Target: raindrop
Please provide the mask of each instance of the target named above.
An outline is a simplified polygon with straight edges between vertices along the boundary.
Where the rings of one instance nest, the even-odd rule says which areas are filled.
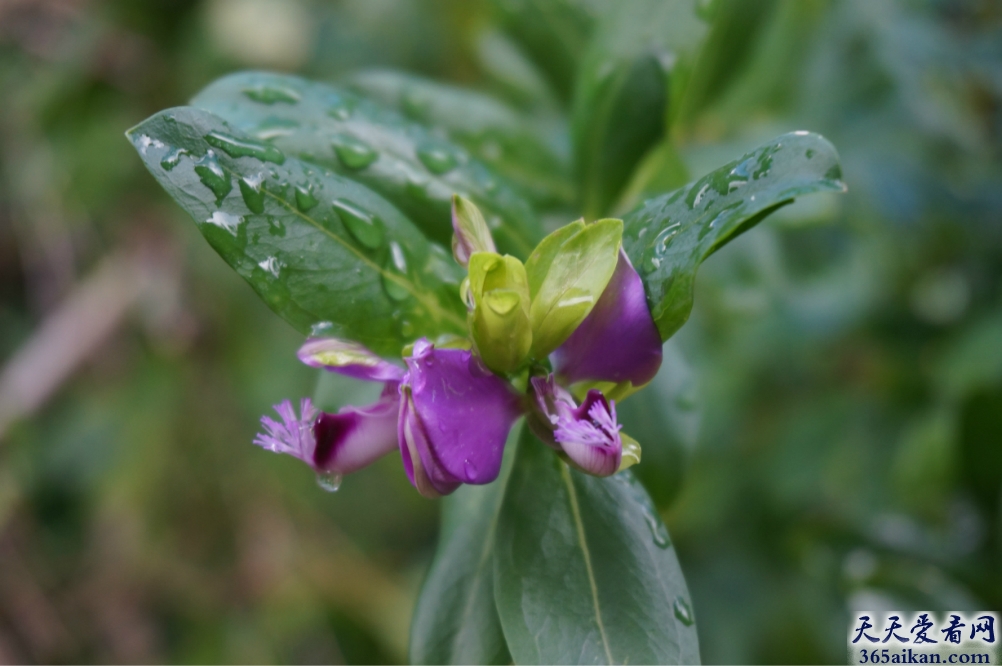
[[[431,103],[431,99],[428,95],[413,89],[409,89],[404,94],[402,100],[402,107],[405,114],[414,119],[421,120],[427,120],[427,116]]]
[[[419,159],[426,168],[431,172],[439,175],[447,173],[456,167],[458,162],[455,154],[449,147],[437,142],[427,142],[418,146],[416,153]]]
[[[181,157],[185,155],[189,155],[189,152],[183,148],[178,148],[164,156],[160,163],[161,167],[168,172],[173,170],[179,162]]]
[[[260,214],[264,212],[264,193],[262,187],[263,177],[260,173],[259,175],[246,177],[239,180],[238,183],[241,194],[245,204],[250,211],[256,214]]]
[[[406,299],[410,294],[402,279],[402,274],[406,272],[406,259],[402,248],[397,242],[390,242],[390,255],[382,277],[383,286],[387,294],[391,299],[399,301]]]
[[[688,627],[693,625],[694,621],[691,609],[686,601],[681,596],[677,596],[674,601],[674,613],[677,619],[683,624]]]
[[[312,192],[312,187],[308,186],[297,186],[295,189],[295,199],[297,207],[300,211],[305,212],[317,206],[319,202]]]
[[[244,222],[244,218],[222,211],[215,211],[211,217],[206,220],[206,222],[224,229],[230,233],[235,237],[237,236],[237,230],[240,224]]]
[[[218,206],[232,189],[232,184],[228,176],[223,170],[216,159],[214,153],[210,149],[205,156],[196,163],[194,170],[199,177],[201,182],[215,194],[216,198],[216,203]]]
[[[662,549],[668,549],[671,545],[671,541],[666,528],[661,520],[650,507],[645,507],[644,512],[644,518],[651,533],[655,545]]]
[[[293,119],[279,117],[272,115],[264,119],[258,126],[254,133],[256,137],[262,140],[269,140],[280,137],[289,135],[300,126],[299,122]]]
[[[270,256],[257,264],[263,270],[271,274],[275,277],[279,277],[280,272],[284,264],[275,257],[274,256]]]
[[[342,480],[342,473],[336,472],[318,472],[316,476],[317,484],[320,488],[328,492],[337,492],[341,486]]]
[[[294,90],[285,87],[261,84],[253,87],[243,89],[244,95],[253,101],[269,105],[277,103],[296,104],[300,99],[299,93]]]
[[[250,157],[278,164],[283,164],[285,160],[284,154],[275,146],[255,140],[234,137],[218,132],[211,132],[204,137],[208,144],[221,150],[231,157],[235,158],[244,157]]]
[[[334,104],[328,111],[328,115],[333,118],[344,121],[350,118],[355,106],[355,101],[348,98],[343,98]]]
[[[158,149],[162,149],[166,147],[164,143],[156,139],[153,139],[147,135],[144,134],[139,137],[138,143],[139,143],[140,152],[145,155],[149,147],[153,147]]]
[[[286,233],[285,227],[281,221],[269,216],[268,218],[269,226],[268,230],[270,235],[280,237],[285,237]]]
[[[472,483],[476,478],[477,473],[477,469],[474,463],[468,459],[464,459],[464,470],[466,477],[468,483]]]
[[[653,249],[658,260],[664,256],[671,241],[678,233],[681,227],[680,223],[676,222],[663,229],[656,237],[653,244]]]
[[[344,199],[337,199],[332,203],[335,210],[347,229],[356,240],[365,247],[371,249],[376,249],[384,243],[384,234],[381,219],[357,207]]]
[[[367,144],[360,140],[348,135],[341,134],[334,137],[333,142],[334,151],[341,163],[349,169],[360,170],[372,164],[378,157],[378,153]]]
[[[311,331],[310,333],[311,337],[318,337],[327,334],[333,327],[333,323],[329,321],[322,321],[314,323],[311,327]]]

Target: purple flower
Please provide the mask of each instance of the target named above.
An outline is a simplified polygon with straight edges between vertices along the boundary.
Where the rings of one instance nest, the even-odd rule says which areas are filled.
[[[555,383],[553,374],[546,378],[534,377],[531,381],[538,411],[529,417],[528,423],[535,434],[552,447],[563,452],[570,463],[585,472],[597,476],[610,476],[620,469],[623,456],[623,443],[620,433],[621,426],[617,422],[614,402],[610,401],[598,390],[589,390],[582,404],[577,405],[570,393]]]
[[[264,416],[261,423],[268,434],[259,434],[253,442],[272,451],[291,454],[311,465],[318,473],[340,475],[354,472],[399,447],[411,484],[427,497],[449,494],[462,483],[483,484],[493,481],[499,473],[503,449],[509,430],[522,411],[520,399],[507,382],[490,372],[473,353],[460,349],[437,349],[424,338],[415,343],[413,355],[405,359],[407,371],[382,359],[360,345],[331,338],[308,339],[298,354],[305,363],[354,377],[385,383],[380,400],[366,407],[344,407],[335,414],[317,413],[308,399],[303,400],[298,418],[288,400],[275,407],[284,422],[280,423]]]
[[[401,408],[398,435],[405,469],[411,482],[424,496],[447,495],[462,483],[483,484],[493,481],[499,474],[504,445],[509,431],[522,412],[520,399],[507,382],[495,375],[470,351],[458,349],[437,349],[424,338],[415,343],[412,357],[404,359],[409,370],[401,386]]]
[[[650,382],[657,373],[662,361],[662,345],[660,335],[650,313],[642,280],[633,267],[625,253],[621,251],[615,272],[592,311],[572,334],[553,354],[555,372],[564,381],[571,383],[583,381],[631,382],[635,388]]]

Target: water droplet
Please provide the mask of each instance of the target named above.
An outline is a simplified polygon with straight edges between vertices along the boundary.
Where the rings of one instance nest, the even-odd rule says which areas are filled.
[[[251,157],[265,161],[280,164],[284,163],[285,157],[281,150],[270,144],[251,139],[238,138],[218,132],[212,132],[204,136],[205,141],[210,145],[221,150],[231,157],[235,158],[244,157]]]
[[[404,300],[410,296],[410,292],[406,287],[403,281],[403,275],[406,271],[406,259],[402,248],[397,242],[390,242],[390,255],[388,259],[382,279],[383,285],[386,292],[391,299],[399,301]]]
[[[337,492],[341,485],[343,477],[341,473],[337,472],[318,472],[316,476],[317,483],[320,488],[328,492]]]
[[[678,409],[685,411],[692,411],[698,406],[698,393],[696,389],[695,383],[690,381],[686,383],[675,397],[675,404]]]
[[[676,618],[686,626],[692,626],[694,621],[691,609],[686,601],[681,596],[677,596],[674,601],[673,607]]]
[[[317,206],[319,203],[318,199],[313,195],[312,187],[308,186],[297,186],[295,189],[295,199],[297,207],[300,211],[305,212]]]
[[[676,222],[666,227],[656,236],[652,245],[655,256],[660,260],[666,253],[671,241],[678,233],[681,227],[680,223]]]
[[[147,135],[144,134],[139,137],[138,142],[141,154],[145,155],[149,147],[153,147],[158,149],[162,149],[166,147],[164,143],[156,139],[153,139]]]
[[[296,104],[300,100],[300,96],[298,92],[289,88],[279,86],[263,84],[243,89],[244,95],[253,101],[269,105],[277,103]]]
[[[427,142],[418,146],[416,151],[419,159],[426,168],[431,172],[439,175],[447,173],[456,167],[458,162],[456,156],[450,146],[437,142]]]
[[[376,249],[384,243],[384,233],[382,227],[382,221],[377,217],[357,207],[343,199],[338,199],[333,202],[333,207],[349,232],[357,241],[367,248]]]
[[[241,194],[245,204],[250,211],[256,214],[262,214],[264,211],[264,193],[262,187],[263,175],[259,174],[256,176],[251,176],[239,179],[238,183]]]
[[[333,118],[344,121],[349,119],[351,116],[356,104],[355,100],[348,98],[342,98],[337,100],[328,111],[328,115]]]
[[[671,546],[671,541],[666,528],[658,515],[649,507],[644,507],[644,518],[651,533],[655,545],[665,550]]]
[[[300,126],[299,122],[293,119],[276,116],[272,115],[267,117],[259,123],[257,129],[253,133],[258,139],[267,140],[289,135]]]
[[[280,271],[285,265],[274,256],[270,256],[258,263],[258,266],[265,271],[271,274],[275,277],[279,277]]]
[[[808,159],[812,159],[815,153],[816,152],[812,149],[807,149],[805,152],[805,157]]]
[[[168,172],[173,170],[179,162],[181,157],[185,155],[189,155],[189,152],[183,148],[178,148],[164,156],[160,163],[161,167]]]
[[[427,120],[427,116],[431,105],[431,98],[426,94],[414,89],[409,89],[404,92],[402,99],[402,108],[405,114],[410,117],[417,120]]]
[[[216,198],[216,204],[220,205],[222,201],[232,189],[232,184],[229,177],[223,170],[216,159],[214,154],[211,150],[195,164],[194,170],[199,177],[201,182],[215,194]]]
[[[269,228],[268,230],[270,235],[280,237],[285,237],[286,233],[286,229],[281,221],[269,216],[268,218]]]
[[[215,211],[211,217],[206,220],[206,222],[224,229],[236,237],[239,225],[244,222],[244,218],[239,216],[222,211]]]
[[[360,170],[372,164],[378,157],[378,153],[367,144],[360,140],[348,135],[341,134],[336,136],[332,141],[335,153],[341,163],[349,169]]]
[[[334,327],[331,321],[321,321],[313,324],[311,328],[311,337],[316,337],[326,335]]]
[[[696,186],[700,183],[696,183],[690,188],[689,193],[686,198],[688,206],[693,209],[701,203],[710,187],[710,183],[704,183],[697,190]]]
[[[464,459],[464,471],[466,475],[467,482],[473,482],[476,478],[477,473],[477,469],[474,463],[468,459]]]

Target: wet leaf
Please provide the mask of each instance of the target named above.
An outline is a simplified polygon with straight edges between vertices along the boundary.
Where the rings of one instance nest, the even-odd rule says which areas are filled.
[[[546,122],[531,117],[487,94],[389,70],[374,70],[357,74],[348,79],[350,88],[429,127],[444,130],[453,141],[462,146],[522,190],[525,195],[542,204],[567,204],[573,200],[574,190],[568,156],[562,153],[560,139],[567,134],[567,127],[555,120]]]
[[[228,125],[220,118],[200,109],[182,107],[159,112],[127,133],[150,172],[173,198],[190,214],[209,243],[257,292],[269,306],[302,333],[314,332],[355,340],[382,354],[398,354],[403,343],[419,336],[465,331],[464,309],[457,294],[461,271],[442,249],[429,243],[406,217],[391,204],[364,186],[289,156],[264,162],[265,155],[247,153],[254,140]],[[219,137],[243,147],[231,156]]]
[[[450,206],[453,193],[472,199],[484,213],[500,248],[521,257],[528,254],[540,234],[536,215],[530,203],[509,182],[473,156],[468,151],[395,112],[348,91],[288,75],[247,72],[226,76],[209,85],[192,99],[192,105],[215,113],[243,132],[274,145],[288,155],[325,168],[360,183],[382,195],[413,220],[430,239],[448,246],[451,236]],[[248,96],[247,90],[279,88],[296,97],[296,102],[270,104]]]
[[[699,654],[690,599],[669,535],[642,487],[628,470],[601,480],[572,470],[525,428],[502,505],[495,546],[495,593],[500,618],[513,660],[518,664],[579,663],[699,663]]]
[[[663,339],[667,339],[683,325],[691,312],[695,277],[699,265],[716,250],[798,196],[825,191],[844,191],[838,155],[832,145],[820,135],[807,132],[796,132],[785,135],[675,191],[647,201],[625,217],[623,246],[644,281],[653,316]]]

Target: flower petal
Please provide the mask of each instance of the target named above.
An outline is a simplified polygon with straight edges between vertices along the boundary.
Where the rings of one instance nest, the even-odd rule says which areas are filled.
[[[354,472],[368,465],[397,447],[397,425],[399,410],[399,399],[394,386],[392,391],[386,391],[379,401],[366,407],[344,407],[335,414],[322,413],[315,423],[313,431],[316,444],[310,463],[319,471],[347,474]]]
[[[611,403],[598,390],[589,390],[584,402],[573,412],[573,417],[559,416],[554,436],[571,462],[587,473],[598,476],[609,476],[619,470],[622,454],[622,442],[619,432],[621,428],[616,421],[615,404]]]
[[[321,368],[363,380],[389,382],[399,381],[405,373],[404,369],[383,359],[360,344],[332,337],[308,338],[298,351],[298,358],[304,363],[313,367]]]
[[[507,382],[495,375],[470,351],[458,349],[437,349],[425,339],[415,342],[413,356],[405,359],[410,371],[403,387],[411,394],[414,416],[421,425],[430,456],[421,456],[429,478],[479,484],[492,482],[499,474],[504,445],[511,427],[521,413],[520,399]]]
[[[309,398],[302,398],[300,406],[300,416],[297,417],[291,402],[287,399],[273,407],[282,419],[280,423],[267,416],[262,416],[261,423],[266,432],[257,434],[252,443],[273,452],[291,455],[312,465],[312,461],[315,445],[313,426],[317,412]]]
[[[417,415],[409,386],[401,386],[401,405],[398,423],[398,441],[406,473],[412,484],[424,497],[433,498],[449,494],[458,488],[461,482],[451,475],[444,471],[435,454],[424,427]]]
[[[642,280],[633,268],[625,253],[621,251],[614,274],[591,312],[574,332],[553,354],[555,373],[569,383],[584,381],[630,382],[639,387],[649,382],[656,375],[662,360],[662,342],[648,306]]]

